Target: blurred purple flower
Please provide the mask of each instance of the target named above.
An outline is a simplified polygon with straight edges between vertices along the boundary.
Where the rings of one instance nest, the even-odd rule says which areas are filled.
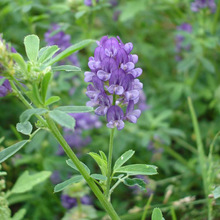
[[[52,174],[50,178],[52,183],[55,185],[59,183],[60,182],[61,182],[60,174],[59,171],[55,170]]]
[[[191,3],[191,10],[194,12],[198,12],[201,10],[199,9],[209,8],[211,12],[211,13],[215,13],[216,9],[216,4],[214,0],[195,0],[195,1]]]
[[[150,107],[147,103],[147,98],[144,92],[142,91],[140,91],[139,100],[137,104],[138,108],[139,109],[143,112],[144,111],[150,109]]]
[[[64,208],[69,209],[70,209],[77,206],[77,199],[69,196],[70,195],[62,194],[61,197],[61,202]],[[84,205],[90,205],[92,204],[92,200],[90,196],[86,195],[81,198],[80,199],[81,203]]]
[[[133,123],[136,123],[136,120],[128,120],[128,117],[124,115],[122,108],[130,105],[137,104],[139,100],[140,92],[143,88],[143,84],[137,79],[142,73],[142,68],[135,68],[135,64],[136,64],[138,60],[138,56],[134,54],[130,54],[133,48],[133,43],[128,43],[124,44],[119,37],[117,39],[113,37],[109,39],[107,35],[101,38],[100,42],[97,42],[98,46],[95,50],[94,57],[90,57],[89,60],[88,65],[90,69],[90,72],[85,72],[85,81],[93,83],[88,85],[86,95],[91,99],[87,104],[88,106],[97,107],[95,111],[96,114],[102,116],[107,116],[107,126],[111,128],[116,127],[120,130],[124,127],[124,120],[127,120]],[[136,117],[138,118],[141,114],[137,114]]]
[[[109,0],[109,3],[113,6],[111,7],[116,7],[118,4],[119,3],[118,0]]]
[[[63,31],[60,31],[61,27],[61,26],[57,24],[53,24],[51,28],[45,33],[44,37],[46,42],[48,46],[56,45],[61,49],[56,53],[58,54],[66,49],[72,45],[70,41],[71,40],[71,36],[67,34]],[[73,65],[78,66],[79,66],[78,58],[77,57],[75,53],[68,57],[68,59]]]
[[[100,122],[98,117],[95,115],[93,115],[89,113],[70,113],[71,116],[75,118],[76,122],[75,130],[76,129],[87,130],[95,128],[97,128],[101,127],[102,123]]]
[[[155,192],[150,187],[149,183],[150,185],[150,181],[148,176],[141,175],[137,175],[136,177],[135,175],[135,178],[142,179],[146,184],[146,191],[141,190],[139,186],[135,186],[129,187],[134,191],[132,192],[136,195],[140,195],[140,194],[142,195],[149,196]]]
[[[113,17],[112,19],[115,21],[118,21],[119,17],[121,13],[121,10],[116,10],[115,12],[114,10]]]
[[[69,195],[63,194],[61,196],[61,202],[63,207],[67,209],[70,209],[76,206],[77,206],[77,199],[75,198],[70,197]]]
[[[92,0],[84,0],[84,3],[85,5],[90,7],[93,6]],[[96,3],[100,2],[98,1],[100,0],[96,0]]]
[[[0,97],[4,97],[5,96],[10,92],[12,92],[11,86],[9,80],[7,79],[5,79],[3,83],[3,84],[0,85]],[[3,76],[0,76],[0,80],[4,78]]]
[[[183,35],[179,34],[176,37],[176,54],[177,52],[176,59],[178,61],[180,61],[182,58],[181,54],[183,50],[189,50],[191,46],[190,44],[186,45],[183,44],[183,43],[185,39],[185,37]],[[187,23],[184,23],[177,27],[178,32],[179,31],[182,31],[190,33],[192,33],[192,27],[191,25]]]
[[[74,132],[71,130],[65,128],[64,131],[64,137],[67,142],[71,148],[79,151],[81,148],[87,145],[91,142],[91,138],[90,136],[84,137],[82,136],[82,132],[85,130],[89,130],[94,128],[98,128],[102,126],[102,123],[100,122],[98,117],[89,113],[70,113],[71,116],[75,118],[76,121],[75,130]],[[57,155],[64,155],[64,153],[63,149],[59,144]]]

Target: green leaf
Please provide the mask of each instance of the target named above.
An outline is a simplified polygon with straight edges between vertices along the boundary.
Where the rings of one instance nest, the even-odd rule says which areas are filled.
[[[47,92],[49,83],[50,83],[51,78],[52,74],[51,72],[47,72],[44,76],[42,81],[41,88],[41,95],[43,103],[45,103]]]
[[[120,168],[123,164],[131,158],[135,152],[136,151],[130,150],[129,150],[123,154],[119,157],[115,163],[113,170]]]
[[[154,208],[152,215],[152,220],[163,220],[163,218],[161,210],[158,208]]]
[[[60,99],[60,97],[58,96],[54,96],[50,97],[50,98],[46,100],[45,105],[47,106],[59,101]]]
[[[107,177],[100,174],[92,174],[91,176],[92,178],[97,180],[106,181],[107,179]]]
[[[74,169],[75,170],[79,172],[79,170],[78,169],[72,161],[73,160],[67,159],[69,160],[66,160],[67,165]],[[81,163],[84,167],[89,175],[91,174],[89,173],[91,173],[89,168],[82,162]]]
[[[30,61],[35,62],[37,61],[38,53],[39,49],[39,45],[40,41],[38,37],[39,36],[33,35],[29,35],[24,38],[24,42],[26,53]]]
[[[39,89],[37,84],[33,84],[33,92],[32,90],[33,94],[32,92],[34,100],[38,103],[42,105],[43,105],[43,101],[41,96],[40,95]]]
[[[0,79],[0,86],[3,84],[6,79],[5,77],[4,77]]]
[[[44,63],[50,59],[56,52],[60,50],[57,45],[52,45],[54,46],[49,46],[42,48],[39,52],[39,58],[38,60],[40,63]]]
[[[135,185],[139,186],[142,190],[146,190],[146,184],[143,179],[136,178],[130,179],[132,178],[126,178],[123,182],[124,184],[130,187],[131,186],[135,186]]]
[[[106,176],[107,174],[107,161],[101,157],[101,156],[96,153],[92,152],[89,153],[89,154],[96,162],[100,168],[101,171],[103,176]]]
[[[15,213],[11,220],[23,220],[26,213],[26,209],[22,209],[24,208],[21,209]]]
[[[184,59],[178,63],[177,68],[178,72],[185,72],[189,70],[190,68],[196,64],[196,60],[195,56],[188,56],[188,57]]]
[[[213,73],[215,72],[215,68],[213,64],[207,59],[203,57],[201,57],[199,58],[204,68],[210,72]]]
[[[30,135],[31,133],[33,128],[32,124],[28,121],[21,123],[17,123],[16,127],[17,131],[21,133],[26,135]]]
[[[113,171],[116,173],[126,173],[130,175],[153,175],[157,174],[157,167],[152,165],[138,164],[132,164],[134,165],[129,165],[121,167]]]
[[[42,171],[32,175],[31,174],[30,176],[28,171],[25,171],[18,179],[15,184],[11,191],[11,193],[23,193],[32,190],[33,187],[38,184],[44,181],[48,178],[50,177],[51,173],[50,171]]]
[[[27,71],[27,67],[25,62],[22,56],[18,53],[12,53],[11,55],[12,57],[16,62],[19,66],[21,70],[25,73]]]
[[[47,109],[39,108],[35,108],[37,109],[29,109],[23,112],[20,116],[20,122],[24,123],[24,122],[28,121],[31,117],[32,115],[37,114],[35,115],[40,115],[47,112]]]
[[[54,192],[59,192],[63,190],[65,188],[71,184],[80,182],[83,178],[81,175],[79,175],[72,177],[72,178],[61,183],[56,185],[54,189]]]
[[[216,199],[220,198],[220,186],[218,186],[213,192],[214,198]]]
[[[94,42],[94,40],[88,39],[89,40],[85,40],[78,43],[69,47],[65,50],[52,59],[47,63],[48,66],[53,64],[69,56],[75,52],[82,49],[86,47],[93,42]]]
[[[88,112],[92,112],[94,109],[92,107],[82,106],[62,106],[58,107],[54,110],[64,111],[62,112],[71,113],[79,113]]]
[[[54,110],[50,112],[49,113],[50,117],[55,121],[62,126],[67,128],[72,129],[74,130],[75,124],[75,119],[71,116],[64,112],[58,110]]]
[[[65,71],[70,72],[77,71],[81,71],[81,68],[77,67],[78,66],[68,65],[60,65],[62,66],[58,66],[51,68],[55,71]]]
[[[0,163],[4,162],[7,159],[13,155],[17,152],[28,142],[30,141],[28,140],[24,140],[22,141],[17,143],[7,148],[0,152]]]
[[[100,154],[102,159],[106,161],[107,163],[107,158],[104,152],[103,151],[99,151]]]

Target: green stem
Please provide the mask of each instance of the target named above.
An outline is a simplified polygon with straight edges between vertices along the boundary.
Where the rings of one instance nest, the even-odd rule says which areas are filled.
[[[48,117],[50,116],[46,116],[46,120],[50,129],[51,133],[53,134],[64,150],[67,155],[73,162],[88,184],[106,211],[112,219],[113,220],[120,220],[119,216],[117,214],[109,201],[107,200],[98,187],[87,172],[86,170],[79,160],[75,154],[71,149],[63,137],[55,124],[51,118]]]
[[[121,178],[114,184],[110,190],[109,194],[111,195],[116,187],[121,183],[124,182],[125,179],[129,177],[129,175],[124,176],[126,177]]]
[[[46,118],[47,124],[45,121],[41,116],[36,115],[37,118],[47,126],[63,148],[67,155],[73,162],[76,166],[92,190],[103,206],[106,211],[112,219],[113,220],[120,220],[119,216],[117,214],[111,204],[105,197],[100,190],[93,180],[92,180],[87,172],[84,167],[71,149],[59,131],[53,120],[48,117],[50,116],[46,116]],[[17,88],[12,80],[10,80],[10,83],[13,89],[16,93],[19,98],[29,110],[33,108],[28,102]]]
[[[208,189],[208,193],[211,193],[211,187],[213,183],[213,174],[212,176],[213,170],[213,165],[212,156],[214,148],[214,145],[217,139],[220,135],[220,130],[215,136],[210,146],[209,154],[208,158],[209,164],[208,172],[208,176],[207,180],[209,188]],[[212,204],[213,198],[209,198],[208,213],[208,219],[211,220],[212,220],[212,210],[213,212]]]
[[[8,80],[10,81],[10,84],[12,88],[18,97],[28,109],[33,109],[32,105],[28,102],[22,94],[17,88],[12,80]],[[35,115],[42,124],[44,124],[44,126],[48,126],[47,125],[44,119],[40,116],[35,114]]]
[[[220,5],[218,2],[218,7],[216,12],[215,15],[212,29],[212,34],[214,35],[216,32],[218,21],[218,20],[220,13]]]
[[[153,195],[155,194],[151,194],[149,198],[145,207],[144,206],[144,210],[141,220],[145,220],[147,215],[147,212],[150,206],[151,202],[153,198]]]
[[[81,217],[82,211],[82,205],[81,201],[79,197],[77,197],[77,201],[78,209]]]
[[[109,148],[108,160],[107,169],[107,182],[105,194],[106,198],[110,201],[110,192],[109,194],[110,190],[111,181],[112,177],[111,178],[112,170],[112,162],[113,148],[113,144],[114,134],[115,128],[111,129],[110,137]]]
[[[204,152],[203,145],[202,141],[199,127],[195,111],[190,97],[188,97],[188,103],[190,111],[190,112],[192,119],[194,129],[196,137],[197,147],[199,159],[200,166],[202,171],[202,175],[204,188],[205,194],[208,199],[208,194],[207,177],[206,159]]]

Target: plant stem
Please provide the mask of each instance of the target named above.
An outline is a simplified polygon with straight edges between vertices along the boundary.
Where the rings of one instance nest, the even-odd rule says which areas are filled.
[[[63,148],[67,155],[73,162],[76,166],[90,187],[104,208],[109,215],[112,219],[113,220],[120,220],[119,216],[117,214],[111,204],[105,197],[100,190],[93,180],[92,180],[87,172],[75,154],[71,149],[63,137],[55,124],[52,119],[49,118],[49,116],[46,116],[46,121],[40,116],[36,115],[37,118],[46,126],[50,129],[51,133],[52,133]],[[10,80],[10,83],[13,89],[17,94],[18,97],[24,104],[28,109],[33,109],[32,105],[28,102],[17,88],[12,80]]]
[[[121,178],[114,184],[110,190],[109,194],[111,195],[111,192],[112,194],[114,190],[122,181],[123,183],[125,179],[129,177],[129,175],[124,176],[126,177]]]
[[[190,97],[188,97],[188,103],[192,119],[194,130],[196,135],[196,139],[198,152],[200,166],[202,173],[203,185],[205,193],[206,199],[207,197],[208,215],[208,219],[210,220],[212,219],[211,214],[212,211],[211,202],[208,196],[209,194],[209,181],[207,180],[208,176],[207,174],[207,170],[206,161],[207,163],[206,157],[204,151],[203,145],[200,133],[198,122],[194,108]]]
[[[107,200],[98,187],[87,172],[84,167],[79,160],[75,154],[67,143],[63,137],[55,124],[51,118],[48,117],[50,116],[46,116],[46,120],[51,131],[51,132],[55,137],[60,144],[67,155],[73,162],[88,184],[106,211],[112,219],[113,220],[120,220],[119,216],[117,214],[109,201]]]
[[[109,194],[110,190],[111,181],[112,177],[111,178],[112,170],[112,160],[113,148],[113,144],[114,134],[115,128],[111,129],[110,137],[109,148],[108,160],[107,169],[107,183],[106,188],[105,195],[108,200],[109,202],[110,200],[110,192]]]
[[[204,152],[203,145],[200,133],[200,131],[196,115],[192,102],[190,97],[188,97],[188,103],[190,111],[190,112],[192,119],[194,129],[196,137],[197,147],[199,159],[200,166],[202,171],[202,175],[204,187],[205,195],[208,197],[207,177],[206,159]]]
[[[80,215],[81,217],[82,211],[82,205],[81,201],[79,197],[77,197],[77,203]]]
[[[208,193],[210,193],[212,189],[211,187],[213,183],[213,165],[212,156],[214,148],[214,145],[217,139],[220,135],[220,130],[215,136],[210,146],[209,154],[208,159],[209,163],[208,174],[207,173],[208,177],[207,180],[209,188],[208,189]],[[212,220],[212,204],[213,198],[209,198],[208,213],[208,219],[211,220]]]
[[[218,20],[220,13],[220,4],[218,3],[217,11],[216,11],[213,24],[212,29],[212,34],[214,35],[216,32],[218,21]]]
[[[149,198],[145,207],[144,206],[144,210],[141,220],[145,220],[147,215],[147,212],[150,206],[151,202],[153,198],[153,195],[155,194],[151,194]]]

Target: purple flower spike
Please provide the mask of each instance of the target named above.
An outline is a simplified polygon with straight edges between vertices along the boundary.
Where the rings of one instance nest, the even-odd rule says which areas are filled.
[[[191,10],[194,12],[199,12],[201,8],[202,9],[209,8],[211,12],[211,13],[215,13],[216,9],[216,5],[214,0],[195,0],[195,1],[191,3]]]
[[[118,130],[120,130],[124,128],[124,124],[123,120],[124,114],[122,109],[118,106],[111,106],[108,110],[107,114],[107,118],[108,124],[107,122],[107,127],[112,128],[117,127]]]
[[[176,36],[176,53],[177,53],[176,57],[176,61],[181,61],[182,59],[182,52],[185,51],[191,50],[190,49],[191,45],[190,44],[186,45],[183,44],[183,43],[185,39],[185,37],[179,34],[177,35]],[[178,32],[179,31],[182,31],[190,33],[192,32],[192,27],[191,25],[187,23],[184,23],[177,27]]]
[[[139,110],[134,110],[134,105],[139,101],[140,92],[143,88],[143,84],[137,79],[142,73],[142,68],[135,68],[135,66],[138,61],[138,56],[135,54],[131,54],[133,47],[133,43],[128,43],[124,44],[119,37],[115,38],[113,37],[103,36],[99,42],[97,42],[98,47],[95,49],[94,56],[89,58],[88,64],[90,71],[85,72],[85,82],[92,82],[87,88],[86,94],[91,100],[86,104],[89,106],[96,107],[95,114],[105,116],[107,113],[107,119],[108,123],[107,126],[111,128],[116,127],[120,130],[124,127],[123,119],[136,124],[137,118],[141,115]],[[131,100],[133,104],[133,110],[131,111],[127,109],[127,117],[124,117],[124,113],[122,109],[126,108],[129,104]],[[130,115],[135,115],[135,118]]]
[[[5,96],[10,92],[12,92],[11,86],[8,80],[6,78],[1,86],[0,84],[0,97],[4,97]],[[5,78],[2,76],[0,76],[0,79]]]

